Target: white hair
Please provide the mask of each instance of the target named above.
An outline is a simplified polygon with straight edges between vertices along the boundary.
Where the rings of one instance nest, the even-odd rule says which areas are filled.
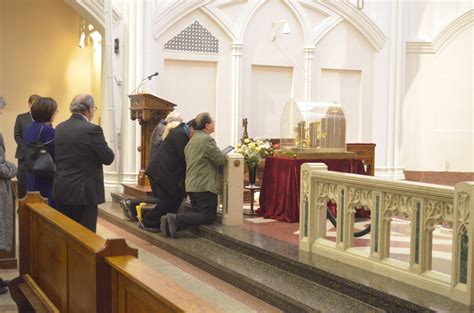
[[[75,96],[72,101],[70,105],[70,111],[73,113],[78,113],[82,114],[86,112],[92,107],[94,107],[94,100],[92,96],[87,94],[80,94],[76,96]]]
[[[4,109],[6,107],[6,103],[5,99],[1,96],[0,97],[0,109]]]
[[[165,119],[165,120],[167,123],[174,122],[183,122],[183,119],[180,113],[176,111],[172,111],[174,112],[170,112]]]

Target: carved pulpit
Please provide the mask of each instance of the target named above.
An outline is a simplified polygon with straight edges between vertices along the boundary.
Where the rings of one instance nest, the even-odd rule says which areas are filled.
[[[148,179],[145,174],[146,165],[147,165],[150,148],[150,143],[152,132],[160,120],[165,118],[174,108],[176,105],[166,100],[160,98],[151,94],[142,93],[138,94],[129,95],[131,103],[130,111],[131,111],[131,120],[138,120],[141,126],[141,146],[138,148],[141,153],[141,167],[138,179],[138,187],[146,187],[150,185]]]

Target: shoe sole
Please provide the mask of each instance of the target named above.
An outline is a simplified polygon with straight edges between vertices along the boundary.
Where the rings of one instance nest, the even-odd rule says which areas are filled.
[[[168,217],[167,218],[167,222],[168,226],[167,228],[167,232],[169,232],[170,236],[171,237],[175,239],[178,237],[177,234],[176,229],[175,231],[174,227],[172,232],[170,225],[171,224]]]
[[[167,219],[166,215],[165,215],[161,217],[160,222],[160,230],[168,237],[170,237],[170,234],[168,226]]]

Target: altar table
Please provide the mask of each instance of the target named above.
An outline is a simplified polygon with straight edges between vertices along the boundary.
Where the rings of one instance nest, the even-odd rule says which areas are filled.
[[[328,166],[328,170],[333,171],[367,175],[362,161],[355,159],[333,159],[303,160],[287,157],[266,157],[259,202],[261,207],[257,210],[257,215],[261,217],[275,219],[279,221],[292,223],[299,222],[300,171],[302,163],[324,163]]]

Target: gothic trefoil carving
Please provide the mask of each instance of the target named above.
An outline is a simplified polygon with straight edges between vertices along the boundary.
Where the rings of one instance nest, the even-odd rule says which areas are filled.
[[[165,43],[164,49],[170,51],[198,52],[208,53],[212,53],[216,54],[219,53],[219,40],[215,37],[205,28],[197,21],[193,23],[178,34]]]

